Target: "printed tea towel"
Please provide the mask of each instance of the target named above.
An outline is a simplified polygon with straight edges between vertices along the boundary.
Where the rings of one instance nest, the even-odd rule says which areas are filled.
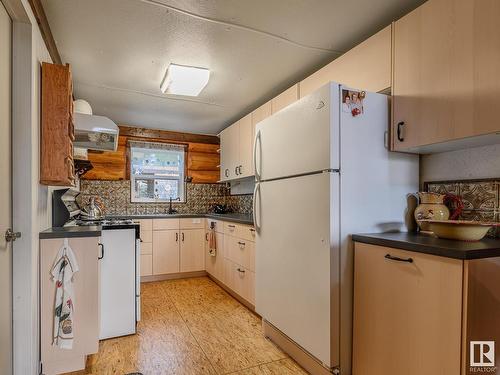
[[[63,349],[72,349],[74,335],[73,337],[74,319],[73,321],[74,304],[73,276],[79,269],[75,256],[68,243],[67,237],[57,255],[51,274],[56,286],[55,297],[54,317],[53,338],[53,345]]]

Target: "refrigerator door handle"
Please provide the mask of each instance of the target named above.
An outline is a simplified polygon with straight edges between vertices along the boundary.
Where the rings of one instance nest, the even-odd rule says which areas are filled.
[[[260,181],[261,179],[261,175],[259,171],[259,169],[257,165],[257,145],[258,141],[260,144],[261,140],[261,132],[262,131],[258,130],[255,137],[254,141],[253,156],[254,167],[255,173],[255,179],[256,181]]]
[[[258,192],[260,196],[260,184],[258,181],[255,185],[254,189],[253,200],[253,219],[255,230],[258,234],[260,231],[260,227],[257,218],[257,198]]]

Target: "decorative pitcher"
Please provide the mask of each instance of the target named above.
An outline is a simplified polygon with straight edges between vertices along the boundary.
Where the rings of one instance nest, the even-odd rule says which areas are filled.
[[[446,195],[437,193],[429,192],[418,192],[419,204],[415,210],[414,215],[417,223],[422,231],[429,231],[428,223],[421,221],[430,219],[435,220],[448,220],[450,216],[450,212],[444,201],[445,201]]]

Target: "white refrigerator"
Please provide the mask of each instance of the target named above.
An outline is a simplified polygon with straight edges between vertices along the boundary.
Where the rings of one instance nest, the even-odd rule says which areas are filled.
[[[349,236],[354,233],[381,232],[391,230],[405,230],[408,194],[418,190],[418,156],[388,152],[386,147],[389,118],[389,98],[385,95],[354,90],[332,82],[257,124],[254,147],[254,161],[256,180],[254,195],[254,219],[256,230],[256,310],[265,321],[323,366],[336,373],[351,374],[353,246]]]

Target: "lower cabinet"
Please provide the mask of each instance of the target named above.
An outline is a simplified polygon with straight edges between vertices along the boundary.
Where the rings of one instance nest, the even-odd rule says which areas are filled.
[[[500,341],[500,326],[497,321],[500,314],[500,258],[491,258],[472,260],[461,260],[361,243],[355,243],[354,282],[353,359],[353,375],[382,375],[393,374],[418,375],[422,374],[465,375],[477,372],[471,365],[470,353],[475,353],[474,341]]]
[[[205,257],[204,253],[205,247],[205,229],[190,229],[188,230],[181,230],[180,234],[181,238],[180,247],[180,272],[186,272],[203,271],[205,268]]]
[[[153,275],[157,275],[174,273],[178,273],[180,270],[179,237],[179,230],[155,230],[153,233],[153,256],[152,258],[153,262],[152,267],[153,271]]]
[[[225,259],[225,281],[230,288],[236,293],[252,304],[255,304],[255,272],[252,271],[228,259]]]
[[[205,237],[205,268],[208,274],[212,275],[213,277],[222,282],[224,282],[224,256],[223,252],[224,246],[224,237],[223,233],[216,232],[215,236],[216,236],[217,251],[213,256],[210,252],[209,244],[208,242],[209,230],[207,229]]]
[[[84,369],[87,355],[98,352],[99,340],[99,264],[98,257],[100,253],[98,244],[100,237],[86,237],[82,238],[70,238],[68,242],[75,256],[80,270],[73,275],[73,297],[75,301],[73,317],[73,327],[74,337],[72,349],[62,349],[57,346],[52,345],[53,339],[54,315],[54,300],[56,285],[50,274],[53,267],[59,251],[64,243],[64,239],[44,239],[40,241],[39,269],[40,273],[40,357],[43,373],[49,375],[70,372]]]

